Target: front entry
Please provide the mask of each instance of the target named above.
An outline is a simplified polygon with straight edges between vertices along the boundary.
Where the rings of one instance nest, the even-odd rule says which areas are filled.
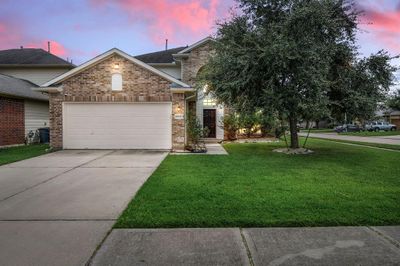
[[[203,127],[205,128],[207,127],[209,131],[209,135],[205,137],[212,138],[216,138],[216,110],[214,109],[203,109]]]

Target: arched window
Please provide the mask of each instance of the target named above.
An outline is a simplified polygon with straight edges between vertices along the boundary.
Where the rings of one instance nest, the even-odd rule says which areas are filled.
[[[121,91],[122,89],[122,75],[119,73],[115,73],[113,74],[112,75],[112,86],[111,86],[113,91]]]

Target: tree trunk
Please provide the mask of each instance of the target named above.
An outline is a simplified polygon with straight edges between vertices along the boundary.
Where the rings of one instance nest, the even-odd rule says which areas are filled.
[[[290,115],[289,118],[289,123],[291,140],[290,141],[291,143],[290,148],[295,149],[299,148],[299,142],[297,128],[297,119],[295,115]]]

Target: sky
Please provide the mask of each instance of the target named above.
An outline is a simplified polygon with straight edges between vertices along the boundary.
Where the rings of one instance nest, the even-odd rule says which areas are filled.
[[[46,49],[48,41],[51,41],[52,53],[64,58],[72,59],[74,64],[78,65],[107,50],[116,47],[132,55],[136,55],[154,51],[163,50],[165,46],[165,39],[169,39],[169,48],[189,45],[215,32],[215,21],[229,17],[229,9],[235,4],[234,0],[0,0],[0,49],[9,49],[23,47],[38,47]],[[357,0],[358,8],[364,11],[360,19],[360,30],[358,34],[358,42],[361,54],[367,56],[382,49],[389,51],[393,55],[400,55],[400,0]],[[400,60],[394,60],[393,64],[400,65]]]

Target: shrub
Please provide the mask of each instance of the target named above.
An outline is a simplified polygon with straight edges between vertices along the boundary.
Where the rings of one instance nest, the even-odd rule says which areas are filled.
[[[231,114],[226,114],[222,119],[222,128],[225,130],[228,140],[236,140],[237,138],[237,132],[240,128],[240,126],[238,116],[234,113],[229,113]]]
[[[194,152],[205,152],[206,150],[205,145],[201,140],[201,139],[209,134],[209,132],[208,128],[203,128],[200,122],[194,113],[188,113],[188,118],[186,123],[187,127],[187,132],[190,145],[189,145],[188,149]]]

